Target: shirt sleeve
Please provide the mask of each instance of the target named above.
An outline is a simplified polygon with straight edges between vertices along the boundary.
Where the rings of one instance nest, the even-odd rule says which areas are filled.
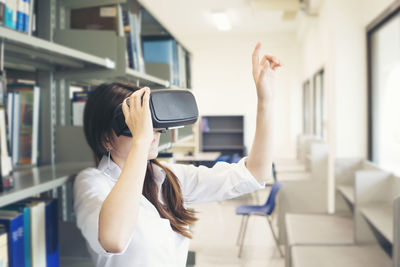
[[[77,220],[77,226],[81,231],[82,234],[93,251],[98,254],[104,256],[120,255],[125,252],[130,242],[127,243],[123,251],[116,253],[106,251],[99,242],[99,216],[102,205],[109,192],[109,186],[107,183],[106,179],[102,179],[102,174],[96,170],[91,172],[99,173],[96,175],[86,170],[80,173],[76,178],[74,182],[74,208]]]
[[[259,183],[246,167],[245,163],[247,162],[248,156],[246,156],[236,163],[218,162],[211,168],[204,166],[199,166],[197,167],[192,164],[188,165],[184,164],[172,164],[170,163],[166,166],[170,167],[181,183],[181,188],[185,204],[196,204],[233,198],[256,190],[265,188],[266,182]]]

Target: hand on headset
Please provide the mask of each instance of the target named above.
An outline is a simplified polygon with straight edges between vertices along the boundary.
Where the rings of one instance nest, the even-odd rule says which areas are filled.
[[[122,108],[123,113],[125,118],[125,122],[129,129],[132,134],[133,139],[139,142],[142,142],[147,145],[150,146],[154,137],[152,120],[151,116],[151,112],[149,107],[150,93],[150,88],[146,87],[136,91],[128,98],[129,104],[128,107],[127,101],[123,101]]]

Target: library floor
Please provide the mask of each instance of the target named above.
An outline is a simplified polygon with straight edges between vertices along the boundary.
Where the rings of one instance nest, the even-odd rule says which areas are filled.
[[[194,228],[194,237],[191,241],[190,250],[196,252],[196,267],[260,267],[264,266],[273,267],[284,267],[284,258],[281,258],[275,244],[267,222],[265,217],[257,216],[253,216],[249,219],[245,243],[241,258],[237,257],[239,247],[235,244],[241,221],[241,216],[235,215],[235,210],[238,205],[247,204],[254,204],[264,203],[269,193],[269,189],[264,189],[252,194],[242,196],[234,199],[193,206],[197,212],[198,220]],[[258,203],[256,193],[258,196]]]

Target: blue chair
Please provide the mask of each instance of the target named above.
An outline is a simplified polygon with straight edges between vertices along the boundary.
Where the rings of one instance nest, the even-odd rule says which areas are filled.
[[[242,220],[237,241],[237,245],[241,245],[240,246],[238,257],[240,258],[242,253],[247,226],[249,217],[252,215],[266,216],[268,222],[275,241],[277,247],[281,256],[284,256],[281,249],[276,235],[273,229],[272,224],[272,220],[270,216],[273,212],[275,208],[276,198],[278,192],[282,186],[279,182],[275,182],[272,186],[268,199],[264,205],[242,205],[236,208],[236,215],[243,215]]]

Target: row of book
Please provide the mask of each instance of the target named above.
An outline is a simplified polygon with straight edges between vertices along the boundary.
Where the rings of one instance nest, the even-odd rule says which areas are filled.
[[[34,0],[0,0],[0,26],[3,25],[11,29],[20,31],[31,35],[35,28],[34,2]]]
[[[37,165],[37,161],[39,154],[39,124],[40,92],[40,88],[34,84],[18,83],[8,84],[5,71],[0,74],[0,151],[1,155],[0,168],[0,192],[12,187],[13,183],[12,174],[14,167],[26,165]]]
[[[29,198],[0,208],[0,260],[1,266],[20,267],[40,266],[59,267],[58,222],[58,205],[56,199]]]
[[[10,148],[13,166],[30,165],[36,165],[38,156],[39,146],[39,118],[40,96],[40,88],[33,84],[11,84],[7,86],[7,101],[8,129],[8,133],[10,144]]]
[[[174,39],[168,35],[153,35],[156,33],[147,33],[142,31],[143,11],[140,5],[137,1],[132,1],[128,4],[122,5],[112,5],[75,9],[71,9],[70,25],[70,29],[105,30],[115,31],[117,36],[125,37],[126,49],[125,53],[126,61],[126,67],[170,81],[170,84],[185,88],[190,88],[190,54]]]

